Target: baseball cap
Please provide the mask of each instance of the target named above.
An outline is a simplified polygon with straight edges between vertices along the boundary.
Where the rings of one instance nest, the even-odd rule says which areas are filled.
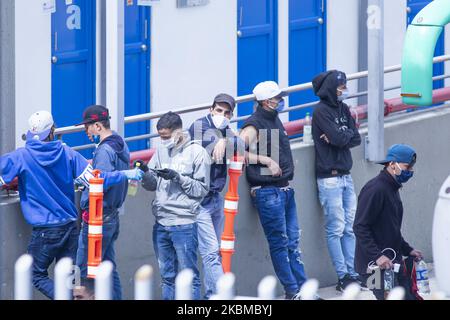
[[[26,135],[26,140],[35,140],[44,141],[49,135],[53,126],[54,126],[54,121],[52,115],[47,111],[40,111],[31,115],[28,121],[29,129]]]
[[[260,83],[254,88],[253,92],[255,96],[257,101],[262,101],[270,99],[276,97],[282,97],[287,95],[287,93],[282,91],[279,87],[277,83],[273,81],[266,81]]]
[[[83,113],[83,121],[75,126],[78,126],[88,124],[89,124],[110,119],[109,112],[109,111],[106,107],[99,105],[92,105],[85,109]]]
[[[379,164],[385,164],[391,162],[406,163],[412,166],[415,164],[416,160],[417,157],[416,152],[411,146],[404,144],[394,144],[396,145],[391,146],[387,152],[387,154],[385,160],[377,162]]]
[[[214,100],[214,104],[213,105],[217,103],[225,103],[229,105],[231,109],[231,110],[233,113],[236,105],[235,99],[231,96],[227,94],[223,93],[222,93],[218,95],[217,95]]]

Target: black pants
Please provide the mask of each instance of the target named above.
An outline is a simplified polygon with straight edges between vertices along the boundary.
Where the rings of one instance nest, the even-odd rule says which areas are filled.
[[[387,298],[387,294],[384,288],[384,279],[385,271],[381,269],[381,276],[379,280],[377,276],[376,272],[372,274],[367,274],[363,275],[364,280],[367,284],[367,286],[373,293],[377,300],[384,300]],[[394,283],[393,287],[403,287],[405,290],[405,300],[418,300],[412,292],[412,284],[410,276],[406,269],[404,262],[400,265],[400,269],[398,273],[394,273]]]

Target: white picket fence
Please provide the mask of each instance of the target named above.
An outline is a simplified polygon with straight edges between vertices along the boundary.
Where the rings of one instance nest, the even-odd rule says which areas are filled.
[[[227,273],[220,278],[217,284],[217,294],[211,297],[211,300],[251,300],[255,299],[272,300],[277,299],[276,294],[277,279],[273,276],[267,276],[259,283],[256,297],[240,296],[235,296],[235,275],[231,273]],[[15,277],[14,296],[15,300],[31,300],[33,296],[32,279],[32,264],[33,260],[30,255],[24,255],[17,260],[15,267]],[[63,258],[55,265],[55,300],[71,300],[72,296],[73,264],[71,258]],[[113,264],[109,261],[105,261],[100,266],[95,282],[95,300],[111,300],[113,285],[112,279],[113,273]],[[152,300],[153,276],[153,271],[152,267],[148,265],[143,265],[136,273],[134,279],[135,288],[134,295],[135,300]],[[176,300],[192,300],[192,285],[194,277],[192,270],[187,269],[180,272],[176,279],[176,285],[175,296]],[[319,282],[315,279],[309,279],[302,287],[300,293],[302,300],[313,300],[317,297],[317,293],[319,288]],[[356,284],[352,284],[347,287],[341,298],[343,300],[359,300],[361,291],[360,286]],[[392,290],[388,296],[388,300],[403,300],[405,295],[404,288],[398,287]]]

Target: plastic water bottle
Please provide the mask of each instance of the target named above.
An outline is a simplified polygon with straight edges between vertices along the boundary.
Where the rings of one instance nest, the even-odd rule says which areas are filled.
[[[307,114],[306,112],[305,123],[303,130],[303,142],[309,144],[313,143],[312,133],[312,129],[311,122],[312,124],[310,113],[308,112]]]
[[[394,287],[394,269],[386,269],[384,273],[384,291],[387,292],[391,291]]]
[[[416,264],[416,274],[417,286],[420,294],[429,294],[430,292],[429,281],[428,274],[428,270],[426,262],[422,259],[417,263]]]
[[[139,182],[136,180],[129,180],[128,193],[126,193],[130,196],[136,196],[138,188]],[[138,168],[140,167],[140,163],[136,163],[136,168]]]

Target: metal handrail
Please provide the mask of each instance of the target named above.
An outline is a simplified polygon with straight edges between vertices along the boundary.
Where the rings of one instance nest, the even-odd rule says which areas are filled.
[[[155,119],[157,119],[164,115],[167,111],[162,111],[158,112],[148,113],[133,116],[125,117],[124,123],[128,124]],[[174,110],[175,113],[182,114],[210,109],[211,105],[209,102],[200,104]],[[85,131],[84,126],[69,126],[67,127],[57,128],[55,131],[55,135],[59,137],[63,135]],[[283,91],[289,94],[312,89],[312,82],[309,82],[284,88]],[[154,138],[159,136],[157,134],[154,133],[125,138],[126,143],[127,142]],[[368,70],[347,75],[347,81],[356,80],[368,77]],[[288,108],[281,113],[299,110],[313,106],[318,103],[316,101]],[[237,104],[247,102],[254,101],[256,97],[252,94],[241,96],[235,99]],[[402,69],[400,64],[384,68],[384,74],[396,72]],[[450,55],[443,55],[433,59],[433,64],[450,61]],[[78,150],[89,149],[96,146],[93,144],[74,147],[73,149]],[[350,98],[354,98],[367,95],[368,91],[358,92],[348,97]],[[232,119],[232,123],[245,120],[250,117],[249,115]],[[450,78],[450,75],[441,75],[443,76],[434,77],[433,81]],[[384,89],[384,92],[401,88],[401,86],[395,86]]]

